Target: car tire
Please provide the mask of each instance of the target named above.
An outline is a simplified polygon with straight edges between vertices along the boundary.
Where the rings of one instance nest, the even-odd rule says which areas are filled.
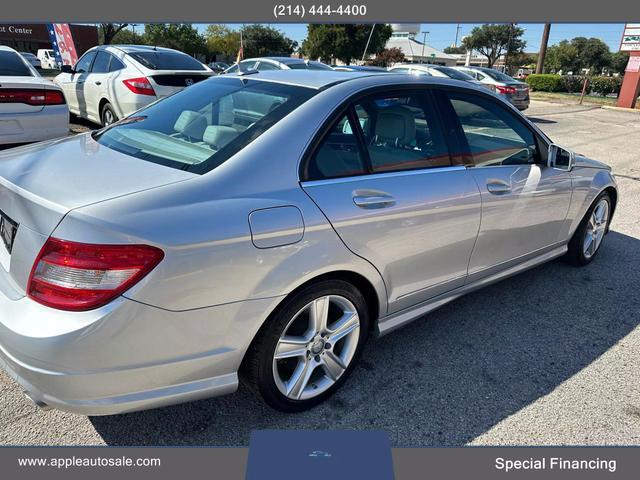
[[[104,127],[116,122],[118,118],[112,106],[108,102],[103,105],[101,110],[100,117],[102,126]]]
[[[599,251],[605,236],[608,230],[613,205],[610,195],[604,192],[597,197],[588,210],[570,241],[568,245],[568,251],[564,259],[574,266],[584,266],[590,263],[596,256]]]
[[[277,410],[285,412],[300,412],[311,408],[324,401],[336,392],[352,372],[361,354],[369,333],[369,317],[365,299],[360,291],[351,284],[341,280],[325,280],[305,288],[286,300],[268,320],[259,333],[248,351],[242,370],[243,376],[252,390],[261,396],[266,403]],[[310,315],[312,311],[327,312],[324,332],[310,327],[315,323]],[[347,324],[351,331],[338,339],[339,335],[347,331]],[[335,344],[329,344],[335,338]],[[325,316],[320,314],[316,318]]]

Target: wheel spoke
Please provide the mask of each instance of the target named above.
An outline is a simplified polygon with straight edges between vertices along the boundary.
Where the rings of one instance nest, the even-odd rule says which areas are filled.
[[[315,300],[310,307],[310,325],[314,333],[321,333],[326,331],[329,312],[329,303],[330,305],[329,297],[322,297]]]
[[[298,365],[296,369],[287,383],[286,387],[288,396],[295,399],[300,399],[306,387],[313,372],[318,364],[312,359],[304,358]]]
[[[307,351],[307,341],[305,338],[301,337],[284,336],[279,340],[274,357],[275,359],[279,360],[289,358],[305,356]]]
[[[328,377],[333,381],[337,380],[346,368],[341,358],[335,354],[331,351],[327,351],[324,356],[323,368]]]
[[[341,319],[340,319],[332,326],[331,331],[329,338],[330,339],[330,343],[334,344],[352,332],[359,327],[359,318],[357,313],[350,312],[346,312]]]

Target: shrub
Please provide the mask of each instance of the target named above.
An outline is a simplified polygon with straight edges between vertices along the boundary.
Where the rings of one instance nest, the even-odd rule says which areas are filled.
[[[622,80],[620,77],[591,77],[591,87],[594,92],[603,96],[606,96],[610,94],[618,94],[621,88]]]
[[[560,92],[565,90],[563,81],[561,75],[551,74],[531,74],[525,79],[532,91],[553,92]]]
[[[564,86],[564,90],[570,93],[581,93],[585,79],[589,77],[582,75],[567,75],[562,77],[563,82]],[[589,94],[591,90],[591,82],[587,86],[586,94]]]

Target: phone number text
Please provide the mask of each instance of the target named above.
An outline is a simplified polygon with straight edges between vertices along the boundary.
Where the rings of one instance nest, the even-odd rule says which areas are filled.
[[[273,11],[274,17],[277,19],[284,17],[294,17],[303,18],[307,15],[314,17],[331,16],[361,17],[366,15],[367,11],[367,6],[363,4],[350,4],[333,6],[331,5],[312,5],[308,7],[301,4],[275,4]]]

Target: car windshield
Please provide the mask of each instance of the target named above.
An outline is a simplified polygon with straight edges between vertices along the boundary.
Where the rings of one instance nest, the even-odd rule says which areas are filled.
[[[150,106],[98,133],[94,134],[94,138],[103,145],[136,158],[200,174],[205,173],[217,167],[315,94],[315,90],[304,87],[252,80],[241,77],[218,77],[201,82]]]
[[[153,70],[191,70],[200,71],[205,70],[204,65],[197,60],[190,56],[180,52],[159,50],[155,51],[148,51],[130,52],[129,55],[137,61],[146,67]]]
[[[431,67],[453,79],[461,80],[466,81],[471,81],[475,79],[467,74],[458,70],[448,67]]]
[[[33,76],[31,69],[27,66],[21,57],[16,53],[9,51],[0,51],[0,76]]]
[[[503,73],[493,69],[482,69],[482,72],[489,76],[493,79],[500,82],[517,82],[516,80],[509,76]]]

